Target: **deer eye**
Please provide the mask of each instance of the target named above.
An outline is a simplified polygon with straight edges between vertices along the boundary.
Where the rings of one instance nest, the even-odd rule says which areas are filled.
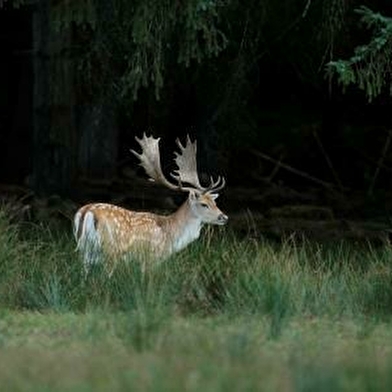
[[[201,206],[204,208],[209,208],[209,205],[205,203],[201,203]]]

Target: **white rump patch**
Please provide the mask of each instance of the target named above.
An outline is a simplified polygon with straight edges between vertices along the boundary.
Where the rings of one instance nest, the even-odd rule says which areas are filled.
[[[81,223],[82,214],[79,212],[75,215],[74,222],[74,233],[77,243],[76,249],[82,254],[84,267],[87,274],[91,266],[91,265],[99,263],[101,257],[102,257],[100,249],[101,249],[101,240],[100,235],[95,226],[95,220],[93,212],[89,211],[85,213],[84,218]]]

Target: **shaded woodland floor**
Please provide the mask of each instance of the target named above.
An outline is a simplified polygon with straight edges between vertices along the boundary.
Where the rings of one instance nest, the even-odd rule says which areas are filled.
[[[389,241],[391,225],[389,214],[392,209],[392,194],[383,193],[370,198],[359,192],[340,193],[333,189],[305,189],[302,193],[286,186],[273,184],[265,184],[257,188],[228,186],[222,193],[217,204],[230,216],[229,228],[240,236],[250,236],[256,239],[268,239],[280,241],[292,236],[318,241],[334,241],[338,240],[369,241],[375,244],[383,244]],[[37,197],[30,189],[19,186],[0,184],[0,200],[9,210],[13,221],[28,221],[51,226],[59,224],[65,228],[70,228],[73,215],[80,206],[88,202],[96,202],[105,201],[131,209],[152,211],[164,214],[172,213],[182,202],[183,196],[155,186],[140,178],[134,178],[130,180],[116,180],[110,183],[89,182],[81,186],[73,200],[55,195],[48,197]]]

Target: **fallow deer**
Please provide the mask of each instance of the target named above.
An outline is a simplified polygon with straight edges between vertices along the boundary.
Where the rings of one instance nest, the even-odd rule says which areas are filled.
[[[201,229],[204,224],[224,225],[228,221],[228,217],[217,207],[215,200],[218,196],[217,192],[225,187],[225,179],[219,176],[215,182],[211,176],[208,188],[201,185],[198,177],[196,156],[197,148],[196,141],[192,142],[188,135],[185,146],[176,140],[180,152],[175,152],[175,162],[178,168],[171,175],[175,183],[168,180],[161,169],[159,145],[160,138],[149,137],[144,134],[142,139],[136,138],[142,150],[140,154],[133,150],[130,151],[140,160],[140,164],[151,180],[172,190],[189,193],[187,199],[174,213],[167,215],[160,215],[148,212],[135,212],[115,205],[103,203],[87,204],[79,209],[74,218],[74,233],[77,243],[77,248],[82,254],[86,274],[92,265],[104,260],[107,264],[105,266],[111,275],[118,260],[129,256],[138,259],[142,254],[144,261],[160,261],[181,250],[199,237]]]

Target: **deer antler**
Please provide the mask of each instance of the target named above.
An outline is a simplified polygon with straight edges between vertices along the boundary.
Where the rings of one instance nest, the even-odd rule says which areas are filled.
[[[178,168],[171,176],[181,184],[186,183],[191,185],[195,188],[200,191],[204,191],[204,188],[200,184],[197,172],[197,163],[196,159],[197,147],[197,141],[191,142],[189,135],[188,134],[185,147],[182,145],[179,139],[176,140],[176,143],[180,150],[180,152],[175,152],[175,161]]]
[[[178,190],[181,188],[173,184],[168,181],[164,175],[161,168],[160,157],[159,144],[160,138],[156,138],[156,139],[152,136],[149,137],[145,134],[143,134],[143,138],[139,139],[138,137],[135,137],[136,140],[140,145],[142,149],[142,153],[140,154],[133,150],[130,151],[140,160],[140,164],[145,170],[148,176],[150,176],[150,180],[155,181],[173,190]]]
[[[136,138],[142,149],[142,153],[140,154],[133,150],[130,151],[140,160],[140,166],[142,166],[150,177],[151,180],[161,184],[173,190],[179,190],[188,192],[195,191],[203,193],[214,193],[222,189],[225,185],[225,179],[219,176],[215,183],[212,177],[210,178],[211,184],[207,187],[202,187],[199,180],[197,172],[197,163],[196,159],[197,145],[196,141],[192,142],[188,134],[185,146],[182,145],[179,139],[175,140],[181,152],[175,152],[175,161],[178,168],[170,175],[178,182],[178,186],[173,184],[167,180],[162,171],[160,161],[159,143],[160,138],[155,139],[153,136],[149,137],[144,134],[142,139]],[[191,185],[190,187],[183,187],[184,183]]]
[[[188,134],[186,141],[186,146],[182,145],[179,139],[175,140],[181,151],[175,153],[176,156],[175,161],[178,167],[175,174],[171,174],[172,177],[177,180],[180,184],[187,183],[193,186],[197,190],[203,193],[214,193],[222,189],[225,185],[225,179],[219,176],[216,182],[210,176],[210,185],[206,187],[201,186],[198,176],[196,156],[197,152],[197,141],[192,142]]]
[[[205,193],[216,193],[225,187],[226,182],[224,177],[218,176],[218,178],[216,182],[215,183],[212,177],[210,177],[211,185],[205,189]]]

